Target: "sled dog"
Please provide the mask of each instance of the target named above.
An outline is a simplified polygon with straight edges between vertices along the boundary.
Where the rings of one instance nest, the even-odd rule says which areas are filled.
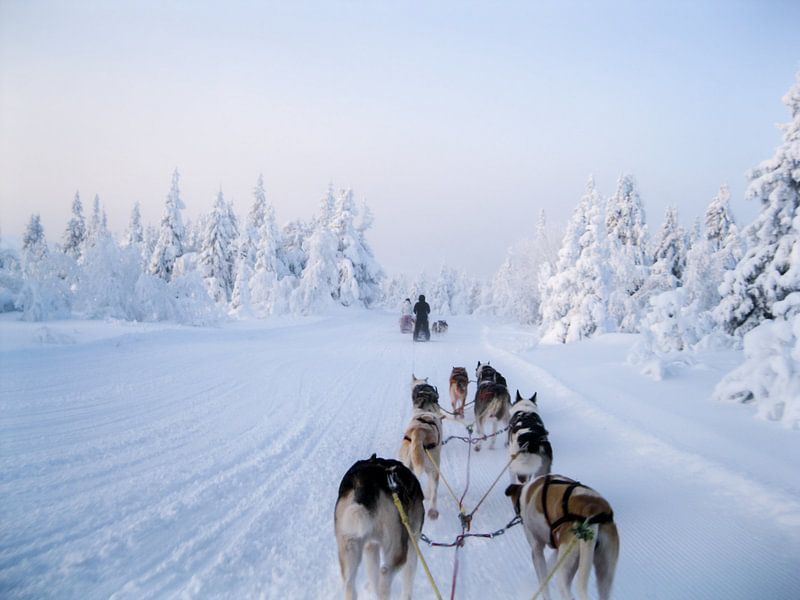
[[[478,362],[476,370],[477,387],[474,402],[475,423],[478,436],[484,436],[484,426],[487,420],[492,422],[492,434],[497,434],[498,424],[507,425],[510,417],[510,398],[505,378],[490,365]],[[496,436],[492,436],[489,447],[494,449]],[[476,452],[480,450],[480,441],[474,445]]]
[[[536,403],[537,393],[528,399],[523,398],[517,389],[515,400],[510,409],[510,418],[508,436],[508,446],[509,454],[513,459],[509,467],[513,482],[515,477],[519,483],[524,483],[532,477],[538,477],[550,473],[552,462],[552,448],[548,438],[548,433],[538,413],[538,408]]]
[[[417,378],[412,374],[411,392],[413,408],[435,413],[441,416],[441,409],[438,402],[439,398],[438,389],[434,386],[427,383],[428,378],[421,379]]]
[[[437,403],[435,412],[429,411],[425,409],[415,408],[403,438],[399,452],[399,460],[414,473],[420,481],[423,473],[427,475],[427,490],[425,497],[429,502],[428,517],[435,520],[439,516],[437,505],[439,475],[438,466],[440,462],[442,435],[442,423]]]
[[[446,321],[442,320],[437,320],[432,324],[431,328],[432,332],[438,334],[442,334],[446,333],[448,329],[448,325]]]
[[[355,600],[357,595],[355,587],[358,568],[364,555],[369,585],[380,599],[389,599],[393,577],[403,567],[402,599],[410,599],[417,562],[415,551],[393,501],[388,478],[391,473],[398,486],[397,492],[403,507],[408,516],[410,527],[415,536],[419,536],[424,520],[423,495],[417,477],[399,461],[379,458],[374,453],[369,459],[356,461],[342,478],[335,508],[335,533],[346,600]]]
[[[511,498],[516,513],[521,516],[526,537],[532,549],[533,564],[539,581],[543,582],[548,575],[544,552],[545,544],[557,550],[560,559],[566,552],[575,534],[571,529],[577,524],[586,523],[593,536],[589,541],[580,540],[570,553],[556,575],[558,587],[563,600],[571,600],[571,584],[577,570],[577,591],[579,600],[588,600],[588,582],[591,570],[594,566],[600,600],[609,600],[619,551],[619,540],[617,528],[613,520],[613,512],[608,502],[594,490],[575,481],[559,475],[546,475],[524,484],[510,484],[504,493]],[[552,600],[546,588],[544,592],[544,600]]]
[[[453,367],[449,380],[449,390],[453,412],[456,417],[463,417],[469,380],[466,368],[462,367]]]

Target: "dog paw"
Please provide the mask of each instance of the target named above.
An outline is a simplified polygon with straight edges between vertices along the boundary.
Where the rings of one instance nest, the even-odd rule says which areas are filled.
[[[439,511],[438,510],[434,508],[430,508],[428,511],[428,516],[431,520],[435,520],[438,519],[439,515]]]

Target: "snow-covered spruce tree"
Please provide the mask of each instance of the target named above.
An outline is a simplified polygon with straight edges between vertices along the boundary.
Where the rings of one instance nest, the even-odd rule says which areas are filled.
[[[237,256],[235,270],[236,274],[231,297],[231,308],[232,314],[242,317],[247,317],[252,315],[252,305],[250,291],[250,285],[253,275],[253,270],[249,264],[248,258],[240,252]],[[239,246],[245,243],[243,240]]]
[[[41,219],[39,214],[32,214],[23,236],[22,243],[23,262],[29,262],[39,260],[47,254],[48,250]]]
[[[218,303],[227,303],[230,299],[235,277],[234,271],[235,261],[235,243],[239,235],[236,217],[230,204],[226,202],[222,190],[220,190],[211,213],[206,221],[206,226],[198,260],[201,271],[210,296]]]
[[[589,205],[598,195],[595,186],[594,178],[590,177],[587,182],[586,191],[580,200],[567,226],[553,271],[549,273],[547,268],[543,268],[539,282],[541,301],[540,309],[541,313],[543,340],[564,343],[566,340],[569,323],[566,319],[573,306],[573,299],[577,293],[578,286],[575,267],[582,250],[580,239],[586,230]]]
[[[307,247],[306,241],[311,235],[314,228],[300,220],[295,220],[288,223],[282,228],[281,235],[283,242],[281,249],[282,256],[290,275],[296,279],[300,278],[306,265],[307,257],[306,251]]]
[[[647,253],[649,244],[645,213],[634,178],[629,175],[621,175],[618,181],[616,192],[607,202],[606,215],[606,222],[610,243],[610,263],[615,276],[610,299],[609,312],[619,331],[634,332],[638,330],[638,323],[644,301],[634,296],[648,279],[650,262]]]
[[[646,285],[650,294],[659,291],[667,291],[681,286],[686,262],[686,236],[683,228],[679,226],[677,209],[671,206],[666,209],[665,219],[658,233],[658,242],[655,250],[649,279]]]
[[[258,244],[256,252],[256,259],[252,277],[250,281],[250,299],[253,309],[261,316],[285,313],[288,309],[287,288],[278,282],[289,274],[288,269],[279,258],[279,249],[282,244],[281,233],[277,226],[274,209],[271,204],[265,208],[264,216],[257,234]]]
[[[371,213],[367,213],[359,225],[356,224],[357,212],[351,189],[339,191],[329,221],[329,227],[338,240],[336,258],[338,274],[338,285],[333,297],[344,306],[356,305],[369,307],[378,301],[380,294],[380,282],[385,275],[375,260],[371,250],[365,239],[365,233],[372,224]]]
[[[239,248],[241,255],[245,257],[251,269],[254,269],[256,262],[256,254],[258,250],[260,241],[259,234],[265,220],[267,207],[266,197],[266,193],[263,180],[263,175],[259,175],[256,185],[253,191],[254,196],[254,200],[247,218],[246,224],[243,232]]]
[[[781,422],[790,428],[800,428],[800,304],[800,72],[794,84],[783,100],[790,110],[792,121],[785,126],[784,142],[771,160],[766,161],[753,171],[747,197],[761,201],[761,212],[745,231],[748,249],[733,271],[728,273],[719,289],[724,297],[714,313],[730,333],[743,336],[745,363],[724,377],[715,390],[715,397],[721,400],[755,402],[760,416]]]
[[[140,248],[144,241],[144,230],[142,225],[140,207],[139,202],[136,202],[134,205],[130,215],[129,224],[126,230],[124,241],[124,246],[132,246]]]
[[[6,312],[15,310],[15,300],[21,290],[23,282],[20,257],[12,248],[4,247],[0,243],[0,312]]]
[[[85,242],[87,233],[86,229],[86,225],[79,193],[76,190],[72,205],[72,215],[68,223],[64,234],[63,251],[77,260],[80,258],[82,248]]]
[[[746,198],[761,203],[761,211],[753,223],[746,228],[744,235],[748,248],[734,270],[726,276],[720,290],[723,298],[715,313],[719,321],[730,334],[742,335],[763,321],[777,318],[772,306],[800,288],[800,262],[796,258],[796,251],[800,238],[798,223],[800,200],[800,73],[798,73],[794,85],[783,99],[791,114],[791,121],[784,126],[784,142],[777,149],[774,157],[762,163],[751,172]]]
[[[304,314],[311,314],[322,311],[334,304],[334,295],[337,291],[339,276],[337,264],[337,257],[338,241],[328,227],[318,222],[312,234],[307,240],[307,261],[297,288],[293,291],[291,304],[293,311]]]
[[[39,215],[33,214],[23,235],[22,260],[22,285],[14,305],[22,311],[24,320],[39,321],[56,318],[69,317],[71,304],[71,286],[75,279],[76,261],[70,256],[61,252],[49,253]]]
[[[180,196],[179,185],[179,174],[176,168],[173,174],[171,188],[165,203],[165,208],[155,245],[152,253],[149,265],[149,272],[166,281],[171,279],[174,266],[176,259],[184,253],[184,238],[185,234],[180,212],[185,206]]]
[[[492,294],[492,304],[489,311],[498,316],[509,318],[524,324],[533,324],[539,320],[541,296],[540,291],[540,274],[544,273],[546,278],[554,271],[558,253],[558,232],[547,224],[545,213],[541,211],[534,235],[531,239],[522,240],[508,249],[506,258],[491,282]]]
[[[132,320],[140,319],[135,297],[136,286],[142,271],[140,248],[136,244],[120,247],[112,235],[100,235],[93,244],[86,248],[84,254],[76,288],[74,307],[75,311],[88,318],[110,318]]]

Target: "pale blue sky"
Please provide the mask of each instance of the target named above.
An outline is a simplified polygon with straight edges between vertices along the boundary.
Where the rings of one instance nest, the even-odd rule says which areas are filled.
[[[437,270],[442,261],[485,275],[495,271],[510,244],[531,231],[542,207],[554,221],[568,218],[592,172],[602,193],[610,195],[621,171],[636,175],[652,232],[659,228],[666,205],[676,204],[686,225],[702,212],[723,181],[730,185],[739,220],[751,219],[757,208],[744,203],[745,171],[771,156],[781,137],[774,125],[789,118],[780,100],[800,68],[800,2],[549,2],[545,3],[297,2],[43,2],[0,0],[0,224],[5,238],[19,236],[31,212],[41,212],[48,240],[60,240],[76,188],[88,206],[96,192],[107,207],[111,229],[123,231],[133,201],[140,200],[145,220],[158,221],[173,167],[179,167],[189,218],[209,209],[220,185],[243,216],[251,201],[251,189],[261,171],[280,220],[309,217],[330,180],[367,198],[377,218],[371,239],[379,260],[390,270]]]

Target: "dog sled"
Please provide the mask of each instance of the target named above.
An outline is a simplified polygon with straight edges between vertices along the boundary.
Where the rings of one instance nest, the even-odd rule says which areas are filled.
[[[400,329],[401,333],[412,333],[414,328],[415,322],[414,317],[410,315],[403,315],[400,319]]]

